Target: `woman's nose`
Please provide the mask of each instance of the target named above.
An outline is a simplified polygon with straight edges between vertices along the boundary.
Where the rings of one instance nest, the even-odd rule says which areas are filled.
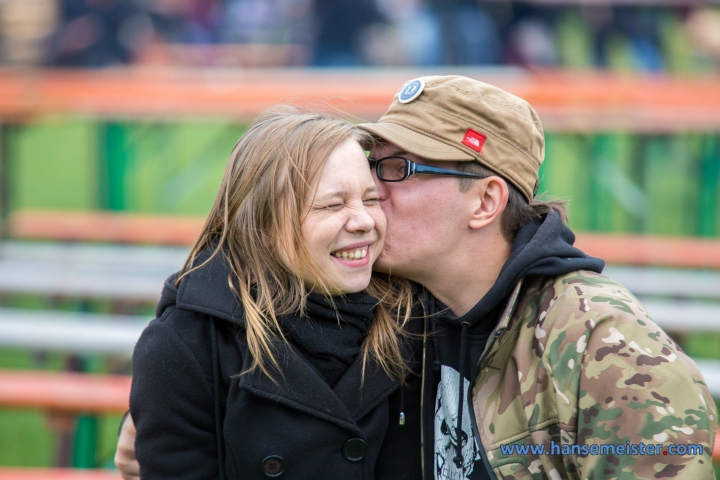
[[[346,225],[347,229],[352,232],[367,232],[372,231],[375,227],[375,221],[368,211],[368,209],[364,204],[357,209],[353,209]]]

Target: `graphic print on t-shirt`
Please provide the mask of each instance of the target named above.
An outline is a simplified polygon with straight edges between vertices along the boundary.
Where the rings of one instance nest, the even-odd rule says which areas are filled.
[[[459,386],[460,377],[458,371],[447,365],[441,365],[441,378],[437,392],[435,412],[435,480],[467,480],[474,470],[475,462],[481,459],[479,449],[473,433],[469,408],[467,402],[463,401],[461,443],[463,460],[461,468],[457,468],[453,460],[456,455],[456,446],[458,441],[456,432]],[[465,396],[470,388],[470,383],[467,379],[463,379]]]

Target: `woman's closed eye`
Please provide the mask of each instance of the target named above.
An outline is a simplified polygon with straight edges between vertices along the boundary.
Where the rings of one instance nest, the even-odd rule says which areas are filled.
[[[378,205],[380,201],[381,200],[377,197],[371,197],[373,198],[369,198],[362,201],[366,205]]]
[[[325,205],[319,208],[323,209],[335,211],[342,209],[345,205],[344,203],[335,203],[333,204]]]

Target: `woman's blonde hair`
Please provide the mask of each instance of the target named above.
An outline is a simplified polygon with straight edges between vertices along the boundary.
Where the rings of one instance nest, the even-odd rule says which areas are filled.
[[[350,123],[318,112],[303,111],[295,107],[279,106],[266,110],[255,121],[233,149],[214,204],[177,280],[205,264],[217,255],[223,255],[231,271],[227,282],[243,304],[248,346],[254,361],[246,372],[259,368],[270,377],[267,362],[282,371],[272,349],[277,339],[284,339],[277,316],[305,310],[307,290],[297,268],[291,268],[284,259],[293,259],[294,264],[306,266],[316,280],[315,290],[327,297],[331,296],[332,287],[327,278],[313,261],[303,237],[301,228],[306,200],[311,196],[313,179],[318,175],[332,151],[346,139],[351,138],[364,143],[369,140],[366,134]],[[409,317],[412,303],[409,285],[406,281],[385,276],[374,275],[365,293],[379,299],[374,320],[363,345],[363,377],[368,358],[372,357],[388,374],[403,379],[406,367],[401,354],[399,339],[404,333],[402,327]],[[211,256],[197,266],[196,261],[200,252],[212,250]]]

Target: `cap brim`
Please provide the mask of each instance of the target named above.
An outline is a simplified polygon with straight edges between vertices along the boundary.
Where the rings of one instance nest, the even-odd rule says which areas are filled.
[[[357,125],[358,127],[379,137],[383,140],[398,146],[405,151],[422,158],[441,161],[461,161],[474,160],[475,158],[459,149],[403,126],[395,123],[384,122],[382,123],[366,123]]]

